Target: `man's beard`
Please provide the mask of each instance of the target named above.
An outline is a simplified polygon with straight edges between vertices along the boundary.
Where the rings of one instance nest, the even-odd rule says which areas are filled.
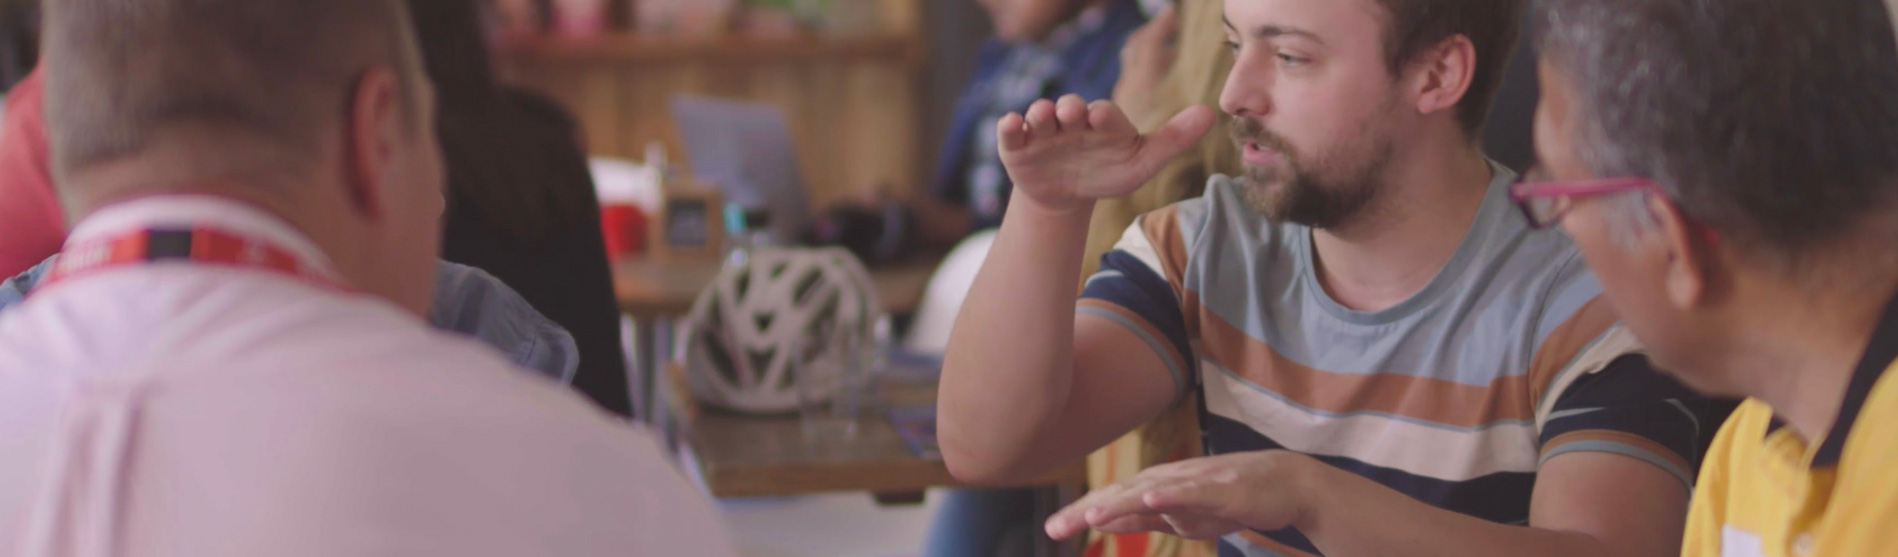
[[[1280,153],[1283,161],[1276,167],[1246,166],[1244,199],[1251,208],[1275,222],[1290,222],[1318,229],[1334,229],[1351,226],[1363,218],[1375,207],[1386,186],[1382,176],[1393,155],[1393,144],[1389,136],[1373,128],[1368,118],[1355,138],[1306,160],[1286,141],[1266,129],[1257,121],[1235,117],[1230,127],[1233,142],[1241,151],[1249,142]]]

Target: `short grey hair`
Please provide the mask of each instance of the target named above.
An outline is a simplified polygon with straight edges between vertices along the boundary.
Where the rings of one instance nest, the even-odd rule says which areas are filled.
[[[1870,219],[1891,214],[1898,200],[1898,44],[1885,3],[1880,0],[1538,0],[1532,26],[1542,58],[1564,74],[1574,90],[1578,155],[1600,176],[1643,176],[1658,182],[1687,215],[1718,230],[1726,241],[1792,266],[1826,250]]]
[[[215,145],[204,164],[239,158],[268,159],[257,165],[277,173],[297,171],[284,165],[312,164],[321,130],[347,115],[346,99],[363,72],[377,65],[393,68],[409,92],[402,102],[413,113],[422,63],[405,2],[398,0],[62,0],[47,3],[45,24],[46,110],[53,173],[58,177],[89,166],[132,157],[188,133]]]

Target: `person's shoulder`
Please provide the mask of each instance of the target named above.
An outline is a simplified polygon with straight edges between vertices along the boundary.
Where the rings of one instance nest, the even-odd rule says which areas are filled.
[[[550,379],[521,370],[492,348],[471,337],[440,331],[391,303],[370,296],[345,294],[269,275],[186,267],[129,270],[53,286],[0,317],[0,350],[12,344],[33,348],[13,354],[20,363],[52,370],[140,369],[141,373],[168,374],[168,390],[200,404],[272,407],[338,434],[337,440],[373,438],[406,428],[455,430],[529,427],[613,437],[609,415]],[[477,437],[464,446],[482,446]],[[69,340],[45,342],[50,336]]]
[[[387,300],[360,293],[342,292],[317,284],[258,273],[237,274],[213,269],[181,267],[139,270],[119,277],[103,277],[69,286],[110,296],[133,306],[116,308],[84,299],[84,292],[60,293],[52,299],[96,311],[80,324],[98,324],[116,315],[131,316],[131,320],[164,322],[173,330],[199,331],[192,335],[159,335],[148,348],[191,355],[179,361],[218,370],[217,376],[245,375],[260,369],[282,369],[271,377],[348,377],[353,383],[389,389],[408,389],[425,398],[470,395],[486,391],[559,392],[553,381],[521,370],[496,349],[473,336],[441,330]],[[142,291],[126,288],[140,280],[163,286]]]
[[[348,510],[426,505],[445,511],[420,517],[404,528],[443,535],[463,548],[478,542],[507,554],[558,547],[583,554],[614,546],[655,554],[700,554],[701,548],[722,548],[725,534],[707,500],[683,479],[656,434],[606,413],[578,394],[545,379],[516,370],[496,353],[473,340],[416,326],[380,330],[392,338],[359,352],[274,371],[267,379],[250,370],[248,381],[196,383],[188,400],[223,409],[223,418],[243,421],[224,452],[257,463],[256,447],[294,446],[300,454],[321,454],[320,464],[288,463],[302,480],[335,485],[311,511],[327,518]],[[270,495],[305,493],[300,486],[261,486]],[[348,525],[374,529],[383,525],[346,521]],[[646,526],[628,529],[626,520]]]
[[[1177,202],[1142,214],[1128,230],[1117,247],[1137,253],[1146,250],[1157,254],[1157,267],[1169,270],[1173,279],[1195,284],[1201,277],[1217,275],[1230,271],[1250,273],[1262,264],[1285,260],[1292,255],[1293,243],[1283,239],[1298,237],[1299,226],[1272,222],[1256,211],[1245,200],[1244,184],[1232,177],[1217,175],[1209,178],[1205,191],[1198,197]],[[1263,265],[1269,268],[1279,268],[1275,265]]]
[[[331,316],[313,318],[301,332],[261,344],[234,361],[220,379],[256,375],[269,362],[284,362],[267,378],[248,379],[253,397],[274,400],[285,408],[299,408],[313,420],[327,420],[337,439],[403,439],[435,446],[442,451],[473,456],[518,450],[545,454],[543,460],[559,461],[578,443],[621,457],[650,453],[651,437],[623,423],[578,393],[545,376],[529,373],[477,338],[432,328],[392,306],[373,301],[341,302]]]
[[[1566,321],[1592,303],[1596,305],[1601,292],[1599,284],[1580,251],[1566,235],[1557,229],[1535,229],[1502,198],[1507,193],[1498,186],[1489,192],[1484,211],[1478,217],[1488,221],[1479,224],[1471,249],[1473,253],[1467,267],[1476,272],[1464,280],[1464,284],[1489,284],[1497,296],[1505,296],[1542,316],[1540,333],[1548,333],[1550,328]]]
[[[37,118],[39,113],[43,110],[44,87],[43,82],[43,70],[37,68],[6,91],[6,98],[5,109],[8,114],[7,120],[13,120],[15,114],[30,114]]]
[[[1555,228],[1537,229],[1531,226],[1507,198],[1507,185],[1498,181],[1487,193],[1479,218],[1489,221],[1478,225],[1480,237],[1475,238],[1479,259],[1496,264],[1488,266],[1499,271],[1552,282],[1568,282],[1592,276],[1577,248],[1566,234]]]
[[[590,421],[604,416],[584,398],[560,386],[555,380],[540,374],[528,373],[492,346],[472,336],[428,327],[405,316],[339,320],[332,327],[350,327],[349,331],[332,339],[328,346],[309,349],[286,345],[285,350],[307,353],[325,350],[334,356],[312,360],[312,365],[367,372],[364,379],[380,382],[388,390],[407,390],[414,395],[456,404],[444,404],[436,411],[459,412],[478,407],[518,412],[523,418]],[[362,308],[371,312],[393,311],[389,308]]]
[[[24,153],[44,155],[47,136],[44,119],[44,88],[42,72],[37,69],[6,91],[4,107],[0,109],[3,114],[4,132],[0,132],[0,137],[13,136],[6,143],[14,150]],[[35,161],[41,167],[45,166],[45,161]]]
[[[1518,173],[1508,167],[1490,160],[1491,171],[1473,230],[1475,243],[1482,257],[1491,260],[1520,261],[1537,266],[1550,266],[1557,265],[1579,252],[1566,235],[1556,228],[1539,229],[1532,227],[1509,195],[1510,188],[1518,179]]]

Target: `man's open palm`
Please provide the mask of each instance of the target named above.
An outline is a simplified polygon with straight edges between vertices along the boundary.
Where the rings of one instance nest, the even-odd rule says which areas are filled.
[[[1049,206],[1067,206],[1094,200],[1128,195],[1152,178],[1169,160],[1195,145],[1214,125],[1217,115],[1209,106],[1191,106],[1174,117],[1165,127],[1143,136],[1119,108],[1109,101],[1086,102],[1079,96],[1069,95],[1056,102],[1040,100],[1024,114],[1010,113],[997,124],[1001,158],[1017,191]]]

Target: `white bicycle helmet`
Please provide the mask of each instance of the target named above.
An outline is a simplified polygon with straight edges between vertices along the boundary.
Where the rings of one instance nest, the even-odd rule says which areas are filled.
[[[865,268],[853,255],[841,248],[820,249],[763,249],[751,251],[744,263],[725,270],[699,295],[679,335],[675,355],[686,364],[689,387],[701,402],[729,409],[760,414],[795,410],[799,403],[792,370],[793,365],[840,365],[849,354],[832,354],[834,343],[821,342],[826,334],[868,334],[882,316],[873,285]],[[796,345],[805,347],[802,353],[794,353]]]

